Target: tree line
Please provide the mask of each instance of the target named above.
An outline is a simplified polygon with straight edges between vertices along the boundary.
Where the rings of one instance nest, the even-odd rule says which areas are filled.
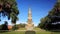
[[[60,30],[60,2],[57,1],[55,5],[54,6],[51,11],[49,11],[48,15],[40,20],[41,21],[38,26],[39,28],[51,31],[56,31]]]

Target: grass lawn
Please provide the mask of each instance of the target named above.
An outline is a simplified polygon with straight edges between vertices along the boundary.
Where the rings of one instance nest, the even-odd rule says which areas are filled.
[[[24,32],[20,31],[21,32],[17,31],[10,31],[12,32],[8,32],[0,33],[1,34],[24,34]]]
[[[24,31],[10,31],[12,32],[8,32],[0,33],[1,34],[24,34],[26,32]],[[45,32],[37,31],[36,34],[51,34],[51,32],[46,32],[48,31]],[[60,32],[56,32],[53,34],[60,34]]]
[[[0,33],[1,34],[24,34],[26,32],[24,31],[10,31],[12,32],[8,32]],[[39,31],[41,32],[37,31],[36,34],[50,34],[50,32],[43,32]]]
[[[33,29],[38,31],[34,31],[37,33],[35,34],[51,34],[51,32],[43,30],[38,28],[35,28]],[[8,32],[0,33],[1,34],[25,34],[26,31],[10,31],[12,32]],[[60,34],[60,32],[56,32],[53,34]],[[18,29],[20,30],[23,29],[21,30],[26,30],[24,28],[20,28],[22,29]]]

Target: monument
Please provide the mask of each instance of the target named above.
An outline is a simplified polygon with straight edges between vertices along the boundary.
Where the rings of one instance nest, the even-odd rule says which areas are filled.
[[[28,31],[32,31],[34,27],[34,25],[32,19],[32,15],[31,8],[29,8],[28,13],[28,19],[27,23],[25,27],[27,30]]]

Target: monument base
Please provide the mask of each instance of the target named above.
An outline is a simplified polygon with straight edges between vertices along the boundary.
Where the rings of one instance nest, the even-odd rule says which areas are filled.
[[[26,31],[25,34],[36,34],[36,32],[34,31]]]
[[[31,28],[27,28],[27,31],[32,31],[33,29],[33,27],[29,27]]]
[[[34,24],[31,23],[30,25],[28,22],[28,25],[27,23],[25,27],[27,31],[32,31],[34,27]]]

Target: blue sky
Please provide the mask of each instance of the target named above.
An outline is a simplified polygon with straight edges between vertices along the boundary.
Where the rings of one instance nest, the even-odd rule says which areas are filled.
[[[17,22],[18,25],[19,23],[27,23],[27,19],[28,19],[28,8],[31,8],[32,11],[32,18],[34,25],[38,25],[40,23],[40,19],[46,16],[51,9],[52,9],[56,2],[56,0],[16,0],[17,3],[17,6],[20,13],[20,14],[18,15],[19,20]],[[6,21],[9,21],[9,24],[11,24],[10,22],[11,20],[7,20],[7,17],[6,17],[3,19],[3,17],[0,18],[3,19],[1,22],[2,22],[2,23],[0,23],[0,24],[3,24],[3,21],[5,21],[6,20]]]

